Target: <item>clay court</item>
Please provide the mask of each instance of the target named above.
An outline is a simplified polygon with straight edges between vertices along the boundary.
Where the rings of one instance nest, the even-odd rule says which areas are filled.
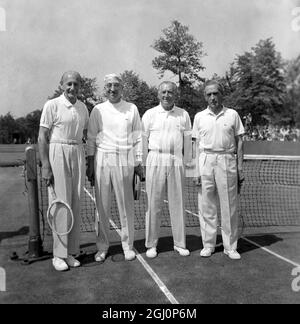
[[[28,248],[28,201],[22,167],[0,167],[0,193],[1,219],[0,242],[0,265],[6,271],[6,291],[0,291],[0,304],[14,303],[43,303],[136,304],[161,304],[165,305],[176,304],[254,304],[285,303],[298,304],[300,300],[299,282],[296,277],[300,275],[300,255],[299,250],[300,226],[273,226],[254,228],[245,228],[238,249],[242,256],[241,261],[234,261],[225,256],[221,244],[211,258],[206,259],[198,256],[202,246],[199,226],[187,226],[187,245],[191,252],[189,257],[183,258],[174,252],[170,227],[163,227],[158,248],[159,254],[155,260],[146,259],[145,253],[143,228],[136,231],[135,248],[139,256],[131,263],[124,260],[117,230],[112,229],[113,244],[110,249],[108,259],[102,264],[94,262],[93,256],[96,251],[94,232],[82,231],[81,256],[82,267],[62,273],[56,272],[51,265],[51,259],[34,262],[28,265],[23,265],[21,260],[10,260],[14,251],[22,260]],[[51,251],[52,237],[44,231],[43,246],[45,251]]]

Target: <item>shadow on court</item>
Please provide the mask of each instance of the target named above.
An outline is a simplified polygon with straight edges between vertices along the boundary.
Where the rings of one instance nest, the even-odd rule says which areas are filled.
[[[24,226],[19,229],[20,230],[8,232],[0,232],[0,244],[2,240],[15,237],[18,236],[20,236],[28,234],[29,230],[29,228],[28,226]]]
[[[249,238],[250,239],[257,244],[262,247],[269,247],[279,242],[283,242],[282,238],[274,234],[260,234],[262,235],[245,236],[245,238]],[[238,243],[238,251],[242,254],[258,249],[259,249],[259,247],[250,243],[250,242],[243,240],[245,239],[240,239]]]

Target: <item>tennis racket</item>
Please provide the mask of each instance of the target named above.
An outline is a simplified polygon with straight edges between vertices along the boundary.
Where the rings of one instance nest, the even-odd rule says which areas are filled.
[[[136,174],[134,174],[133,185],[133,190],[134,200],[139,200],[141,191],[141,184],[140,177]]]
[[[73,213],[71,207],[67,203],[62,200],[57,198],[55,191],[52,185],[49,186],[50,194],[52,197],[52,201],[48,208],[47,213],[47,221],[51,230],[56,234],[59,236],[63,236],[69,234],[71,231],[73,227],[74,223],[74,218]],[[66,216],[67,218],[67,231],[63,232],[60,232],[57,228],[57,222],[58,218],[56,217],[63,217],[61,216]],[[59,215],[61,214],[64,210],[66,215]]]
[[[143,182],[145,181],[145,177],[143,171],[143,167],[141,166],[139,166],[137,170],[137,171],[134,172],[133,183],[133,190],[134,200],[139,200],[141,192],[141,182]]]

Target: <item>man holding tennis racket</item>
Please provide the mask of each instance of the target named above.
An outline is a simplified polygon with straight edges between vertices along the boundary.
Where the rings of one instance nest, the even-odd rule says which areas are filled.
[[[53,201],[58,204],[54,205],[53,218],[50,224],[53,231],[53,258],[52,262],[55,269],[59,271],[67,270],[69,266],[74,267],[80,266],[80,262],[72,256],[79,253],[80,215],[80,203],[85,176],[85,157],[82,139],[86,135],[88,123],[88,111],[85,105],[77,99],[81,85],[81,75],[77,72],[69,71],[64,73],[61,79],[62,95],[46,102],[41,115],[39,135],[39,151],[42,164],[42,175],[51,193],[49,199],[49,205]],[[48,209],[49,213],[53,211]]]
[[[196,114],[193,126],[193,135],[196,139],[196,155],[197,159],[196,166],[198,178],[202,186],[202,192],[199,193],[199,214],[203,247],[200,253],[201,257],[209,257],[214,252],[216,243],[218,218],[217,217],[217,198],[219,198],[221,211],[221,224],[224,253],[232,259],[240,259],[240,255],[237,251],[238,231],[238,187],[244,179],[243,170],[243,144],[242,137],[244,133],[244,127],[238,114],[235,110],[224,107],[222,103],[222,96],[221,87],[219,83],[215,81],[208,81],[205,86],[204,94],[209,106],[204,110]]]
[[[165,81],[160,84],[158,90],[159,105],[151,109],[147,110],[142,119],[143,129],[144,155],[149,151],[146,163],[146,190],[148,198],[148,209],[146,213],[146,240],[145,244],[147,249],[146,256],[154,259],[157,255],[157,246],[159,237],[160,223],[160,213],[163,202],[165,190],[167,185],[168,200],[174,243],[174,250],[182,256],[188,256],[190,253],[186,246],[185,224],[184,187],[184,163],[189,164],[192,158],[191,145],[191,122],[188,113],[183,109],[175,106],[175,102],[177,94],[177,87],[175,83]]]
[[[121,240],[124,253],[125,259],[129,261],[135,259],[136,255],[133,249],[134,233],[134,208],[133,183],[134,171],[141,172],[142,152],[142,146],[141,123],[139,113],[136,106],[123,100],[122,95],[123,88],[122,81],[116,74],[111,74],[104,77],[105,88],[104,88],[107,101],[95,106],[91,114],[88,129],[88,163],[87,176],[90,181],[95,183],[96,203],[99,218],[96,223],[96,229],[97,237],[96,242],[98,251],[95,256],[95,260],[102,263],[106,258],[110,242],[109,243],[111,191],[113,187],[118,207],[121,226]]]

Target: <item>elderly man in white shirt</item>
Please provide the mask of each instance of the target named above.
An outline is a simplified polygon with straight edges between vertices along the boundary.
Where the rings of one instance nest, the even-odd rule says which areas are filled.
[[[237,251],[238,231],[238,186],[244,180],[243,169],[243,142],[242,137],[244,133],[244,127],[238,114],[235,110],[227,108],[222,105],[222,96],[220,84],[215,81],[210,81],[206,84],[204,92],[208,104],[208,108],[196,114],[193,126],[193,135],[196,139],[196,153],[197,159],[196,166],[198,179],[202,185],[202,189],[199,195],[199,214],[203,247],[200,253],[201,257],[210,257],[215,249],[217,233],[217,194],[220,200],[221,216],[221,224],[224,253],[232,259],[240,259],[240,255]]]
[[[46,186],[53,185],[57,198],[66,202],[72,209],[74,220],[73,226],[71,232],[67,235],[59,236],[53,232],[53,265],[56,270],[60,271],[67,270],[69,266],[74,267],[80,266],[80,262],[71,255],[79,254],[80,214],[80,202],[83,190],[85,175],[85,155],[82,140],[86,135],[89,117],[87,108],[82,102],[77,99],[81,85],[81,78],[78,72],[68,71],[63,74],[61,81],[61,85],[63,90],[63,94],[57,98],[47,101],[43,109],[40,121],[39,140],[39,151],[42,164],[42,176],[46,181]],[[57,222],[56,227],[59,232],[67,232],[67,224],[65,215],[61,213],[61,217],[57,217]],[[49,194],[50,203],[52,198]]]
[[[159,236],[161,207],[164,197],[164,191],[167,184],[169,207],[174,244],[174,250],[178,252],[181,256],[188,256],[190,253],[186,246],[185,223],[184,188],[184,161],[190,163],[192,158],[191,149],[191,123],[189,115],[185,110],[174,105],[177,93],[177,87],[175,83],[171,82],[162,82],[159,87],[158,92],[158,97],[161,103],[156,107],[150,109],[144,114],[142,120],[143,128],[144,156],[149,151],[146,163],[146,190],[148,198],[148,209],[146,213],[146,240],[145,244],[147,249],[146,256],[154,259],[157,255],[157,247]]]
[[[96,203],[99,215],[99,220],[96,243],[98,251],[95,256],[96,262],[103,262],[106,258],[110,242],[109,243],[111,193],[113,187],[115,194],[118,207],[121,225],[121,240],[124,253],[125,259],[129,261],[135,259],[136,255],[133,249],[134,235],[134,210],[133,181],[134,171],[139,172],[142,161],[142,137],[140,116],[137,107],[133,104],[122,100],[122,80],[115,74],[110,74],[105,77],[105,92],[108,100],[95,106],[91,114],[88,129],[88,165],[87,176],[90,181],[95,180]]]

